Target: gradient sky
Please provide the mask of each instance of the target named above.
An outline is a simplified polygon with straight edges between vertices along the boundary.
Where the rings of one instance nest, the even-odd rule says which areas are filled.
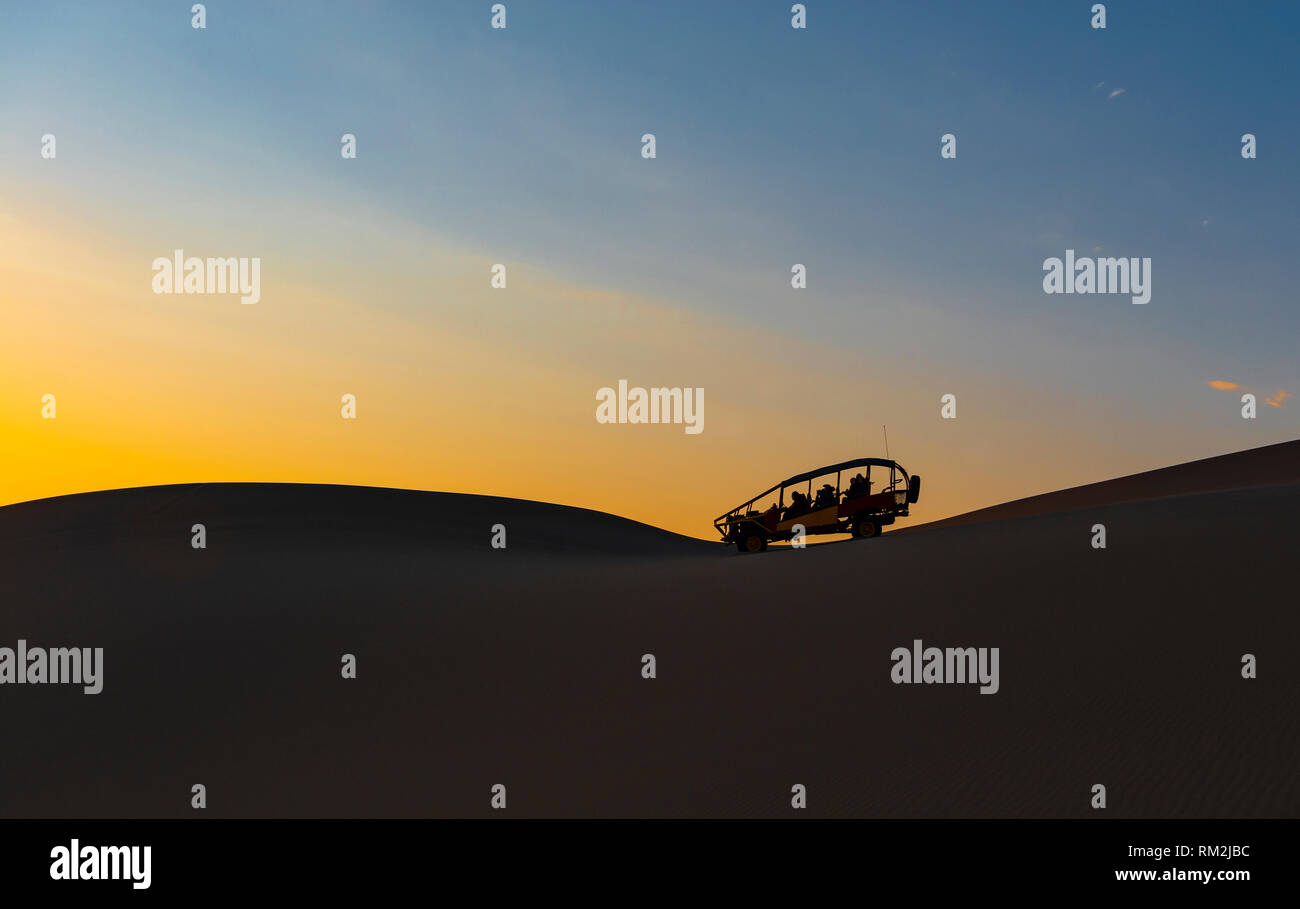
[[[1089,28],[1089,3],[809,3],[809,29],[790,29],[790,2],[612,4],[507,0],[509,28],[489,29],[489,1],[459,3],[207,3],[207,30],[192,30],[188,3],[40,4],[7,9],[0,53],[0,504],[109,487],[226,480],[329,482],[499,494],[593,507],[707,538],[711,518],[787,475],[840,459],[883,453],[879,425],[889,423],[891,454],[926,480],[913,522],[1043,491],[1297,437],[1297,406],[1266,407],[1263,396],[1299,388],[1294,269],[1300,225],[1295,3],[1109,3],[1107,30]],[[261,256],[262,303],[245,307],[229,296],[154,296],[150,262],[180,246],[193,256]],[[1045,296],[1041,262],[1070,248],[1082,255],[1151,256],[1155,290],[1146,307],[1119,296]],[[595,390],[618,383],[705,388],[705,431],[595,423]],[[1258,420],[1240,419],[1238,395],[1207,382],[1232,381],[1260,395]],[[488,288],[493,262],[508,265],[508,290]],[[341,394],[358,395],[358,420],[339,419]],[[943,393],[958,395],[958,420],[938,418]],[[789,288],[792,263],[808,265],[808,290]],[[958,159],[940,159],[940,135],[957,135]],[[339,137],[357,135],[358,159],[340,159]],[[1258,136],[1258,159],[1240,158],[1242,133]],[[45,393],[58,396],[58,420],[39,418]],[[57,135],[58,158],[40,158],[42,134]],[[640,158],[644,132],[657,135],[658,158]]]

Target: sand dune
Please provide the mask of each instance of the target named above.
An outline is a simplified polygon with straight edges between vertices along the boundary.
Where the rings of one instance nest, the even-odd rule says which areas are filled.
[[[1300,482],[1300,439],[1288,442],[1199,460],[1016,500],[929,523],[899,527],[894,532],[911,531],[986,522],[1147,499],[1250,487]]]
[[[322,486],[198,485],[79,495],[0,509],[0,643],[105,648],[104,692],[91,696],[66,687],[0,685],[7,746],[0,768],[0,816],[191,816],[190,785],[207,785],[210,816],[488,816],[491,785],[505,783],[511,816],[790,816],[791,785],[808,786],[808,815],[856,817],[1089,817],[1092,785],[1108,786],[1108,817],[1244,817],[1300,815],[1300,693],[1293,563],[1300,482],[1174,495],[1167,486],[1124,487],[1137,501],[751,556],[592,511],[485,497]],[[1000,691],[987,696],[968,685],[893,685],[890,652],[918,638],[928,645],[1000,648]],[[1243,680],[1239,660],[1248,651],[1259,658],[1259,679]],[[191,550],[189,527],[205,522],[209,549]],[[508,549],[490,549],[490,526],[507,525]],[[358,678],[340,679],[341,654],[357,655]],[[1107,524],[1108,549],[1090,547],[1092,523]],[[1274,468],[1277,447],[1261,450],[1259,476]],[[641,678],[644,653],[656,655],[658,678]],[[1255,471],[1245,453],[1231,456],[1245,475]]]

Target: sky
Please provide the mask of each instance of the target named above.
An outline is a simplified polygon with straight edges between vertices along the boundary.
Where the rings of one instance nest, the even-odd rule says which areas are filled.
[[[1032,494],[1297,437],[1297,342],[1300,326],[1292,271],[1300,229],[1295,3],[1108,3],[1106,29],[1092,29],[1090,3],[807,3],[807,29],[790,28],[790,2],[506,2],[507,28],[491,29],[490,3],[206,3],[206,29],[192,29],[190,3],[55,3],[7,10],[0,56],[0,504],[98,489],[185,482],[240,481],[347,483],[512,496],[589,507],[707,538],[712,518],[787,476],[848,458],[889,454],[926,479],[913,523]],[[229,295],[154,295],[151,262],[179,247],[189,255],[261,258],[261,302],[245,306]],[[1043,261],[1070,249],[1082,256],[1150,257],[1153,298],[1043,293]],[[704,388],[704,430],[596,422],[596,390],[618,384]],[[1258,417],[1242,420],[1240,394],[1258,394]],[[356,395],[357,419],[341,419],[341,395]],[[792,264],[807,266],[807,288],[791,288]],[[507,288],[489,286],[494,263],[507,266]],[[941,418],[942,395],[956,395],[957,419]],[[356,135],[356,159],[340,156],[342,134]],[[1256,135],[1257,158],[1241,157],[1242,134]],[[956,158],[940,157],[942,135],[956,136]],[[656,135],[656,158],[641,156],[643,134]],[[57,418],[41,417],[45,394],[56,395]],[[41,157],[43,135],[56,136],[56,157]]]

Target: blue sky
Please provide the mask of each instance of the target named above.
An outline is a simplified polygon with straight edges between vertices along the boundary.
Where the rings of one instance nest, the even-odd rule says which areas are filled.
[[[244,170],[250,189],[285,178],[325,180],[340,167],[332,139],[345,128],[361,137],[360,177],[349,188],[476,247],[491,248],[694,297],[700,305],[753,307],[709,281],[710,272],[784,275],[791,256],[815,266],[811,285],[850,300],[868,279],[908,285],[904,267],[947,296],[991,293],[995,306],[1043,311],[1035,274],[1044,253],[1066,244],[1157,258],[1160,300],[1219,327],[1240,324],[1240,302],[1228,311],[1194,290],[1250,284],[1263,315],[1287,317],[1281,291],[1297,222],[1294,44],[1300,11],[1295,4],[1109,4],[1107,30],[1092,30],[1083,3],[812,3],[806,32],[792,31],[786,3],[607,4],[521,1],[508,4],[510,29],[486,30],[487,4],[474,3],[274,4],[209,3],[207,33],[194,32],[176,3],[62,4],[13,10],[2,41],[11,106],[48,98],[50,113],[86,114],[161,149],[183,145],[194,163],[192,134],[207,140],[216,166]],[[639,135],[649,130],[658,136],[659,159],[649,166],[637,156]],[[1260,159],[1242,162],[1237,138],[1247,130],[1260,135]],[[940,161],[937,138],[945,131],[958,135],[958,160]]]

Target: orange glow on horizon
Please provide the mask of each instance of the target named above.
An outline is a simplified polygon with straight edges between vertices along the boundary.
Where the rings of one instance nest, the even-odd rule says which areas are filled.
[[[996,503],[1170,462],[1133,445],[1116,459],[1107,440],[1088,437],[1062,416],[1056,429],[1038,430],[1044,411],[1024,406],[1024,390],[993,374],[964,376],[963,399],[983,402],[979,420],[941,421],[933,378],[905,355],[874,357],[855,366],[847,385],[843,365],[853,357],[655,300],[579,284],[521,265],[512,267],[508,292],[488,287],[489,259],[436,248],[426,237],[391,239],[391,261],[419,263],[423,271],[393,271],[378,291],[344,290],[319,278],[327,269],[349,287],[374,287],[373,274],[336,262],[279,260],[263,266],[261,303],[246,306],[229,296],[165,296],[150,292],[150,262],[166,250],[135,240],[0,216],[0,299],[7,324],[0,364],[0,504],[103,489],[195,482],[277,482],[367,485],[518,497],[595,509],[711,540],[713,518],[788,475],[850,458],[884,455],[879,426],[888,422],[893,456],[925,482],[909,523],[920,523]],[[602,425],[595,420],[597,388],[629,383],[705,388],[705,432],[690,436],[681,425]],[[215,237],[197,255],[245,254],[240,243]],[[339,416],[343,394],[357,396],[357,420]],[[734,369],[739,351],[753,359],[756,381]],[[764,357],[774,352],[800,369],[766,367]],[[56,419],[42,419],[42,398],[55,395]],[[1007,440],[1017,440],[1014,462],[1008,464]]]

